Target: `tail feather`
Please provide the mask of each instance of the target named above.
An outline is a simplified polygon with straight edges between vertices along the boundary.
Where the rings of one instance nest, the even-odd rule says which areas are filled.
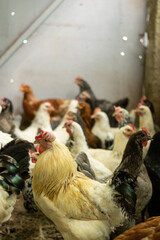
[[[126,97],[126,98],[121,99],[113,103],[113,105],[123,107],[121,108],[126,108],[127,107],[129,102],[129,98]]]
[[[21,190],[23,189],[24,185],[24,181],[22,177],[18,174],[11,176],[13,175],[8,175],[8,173],[2,173],[1,176],[4,180],[5,178],[6,183],[10,184]]]
[[[29,153],[29,149],[36,151],[36,150],[32,143],[25,141],[16,139],[5,145],[5,147],[0,150],[0,184],[6,191],[10,193],[10,194],[14,192],[18,195],[22,189],[23,189],[25,181],[25,179],[29,177],[29,164],[30,158]]]
[[[14,193],[18,194],[16,195],[20,194],[20,189],[19,189],[11,184],[9,183],[7,183],[6,179],[5,179],[1,177],[0,176],[1,180],[0,178],[0,184],[9,194]]]
[[[29,152],[28,154],[29,149],[36,152],[36,150],[33,144],[27,141],[18,139],[14,139],[14,140],[5,145],[0,151],[0,156],[5,155],[7,155],[11,157],[16,161],[19,168],[19,172],[22,177],[22,174],[24,178],[25,178],[29,177],[29,159],[30,161]]]

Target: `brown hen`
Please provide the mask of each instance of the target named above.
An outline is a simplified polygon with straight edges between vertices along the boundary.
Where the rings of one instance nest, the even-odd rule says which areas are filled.
[[[91,112],[91,108],[89,104],[85,102],[79,102],[78,106],[79,112],[80,110],[80,115],[83,120],[86,134],[86,136],[89,147],[94,148],[101,148],[102,146],[101,147],[101,142],[99,138],[94,135],[91,131],[92,125]]]
[[[69,103],[70,103],[70,100],[60,99],[50,99],[40,100],[36,98],[35,97],[33,92],[30,86],[29,86],[25,84],[21,84],[20,91],[22,91],[24,93],[23,104],[24,112],[28,121],[30,122],[34,117],[36,112],[38,109],[40,104],[46,101],[50,101],[53,105],[54,106],[54,110],[51,114],[51,116],[56,118],[58,119],[62,117],[66,111]]]
[[[160,238],[160,216],[156,216],[158,217],[153,217],[149,218],[144,222],[140,223],[116,237],[114,240],[159,240]]]

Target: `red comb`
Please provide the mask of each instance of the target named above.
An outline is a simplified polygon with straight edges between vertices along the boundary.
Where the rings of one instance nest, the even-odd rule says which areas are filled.
[[[41,132],[39,135],[35,136],[36,141],[38,139],[39,139],[43,138],[44,134],[44,131],[42,129],[40,130]]]
[[[81,79],[83,78],[80,76],[79,76],[74,80],[77,81]]]
[[[64,125],[65,127],[73,123],[73,120],[67,120]]]
[[[142,103],[147,99],[146,96],[143,96],[140,100],[141,104]]]
[[[138,104],[136,109],[138,109],[143,105],[140,103]]]
[[[117,112],[122,108],[119,106],[117,107],[114,105],[115,112]]]
[[[134,130],[132,131],[136,132],[136,129],[134,125],[130,123],[127,125],[129,126]]]
[[[22,88],[27,84],[22,83],[20,87]]]
[[[52,102],[48,100],[49,101],[45,101],[49,103],[50,103],[50,104],[54,109],[54,106]]]
[[[149,135],[151,135],[149,131],[148,132],[147,128],[143,126],[141,129],[147,133],[147,135],[151,136]]]

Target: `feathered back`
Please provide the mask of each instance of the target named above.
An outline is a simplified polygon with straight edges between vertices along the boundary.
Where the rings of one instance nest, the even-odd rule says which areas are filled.
[[[52,142],[52,148],[49,149],[43,152],[38,158],[38,160],[33,171],[33,189],[36,195],[38,195],[38,196],[43,193],[46,196],[50,199],[54,199],[54,194],[58,193],[62,185],[70,179],[71,179],[76,171],[76,169],[71,154],[66,146],[60,141],[56,139],[56,140]]]
[[[18,139],[14,139],[14,140],[5,145],[0,151],[1,156],[3,154],[8,155],[15,159],[19,167],[19,171],[20,175],[24,177],[25,178],[29,177],[29,159],[30,159],[28,151],[30,149],[34,151],[36,151],[36,150],[33,144],[27,141]]]

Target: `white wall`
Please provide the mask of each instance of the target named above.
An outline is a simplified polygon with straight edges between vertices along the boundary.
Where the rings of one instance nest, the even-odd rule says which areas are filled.
[[[0,0],[0,21],[1,25],[0,30],[0,56],[4,53],[23,32],[27,29],[44,10],[46,8],[50,5],[48,4],[54,1],[52,0],[22,0]]]
[[[42,99],[50,97],[57,98],[74,98],[78,92],[78,88],[74,83],[74,79],[78,76],[82,76],[92,87],[98,98],[105,98],[108,100],[114,101],[120,98],[128,96],[130,100],[129,108],[135,107],[142,93],[143,65],[143,61],[137,57],[144,54],[144,49],[139,40],[141,35],[145,30],[146,0],[64,0],[58,8],[53,13],[37,30],[28,41],[28,44],[23,45],[2,67],[0,71],[0,96],[9,97],[14,103],[16,112],[22,112],[22,94],[19,90],[20,84],[23,82],[31,86],[37,98]],[[128,41],[123,41],[122,38],[125,34],[128,38]],[[119,55],[121,51],[125,52],[124,56]],[[15,79],[12,84],[9,79]]]

